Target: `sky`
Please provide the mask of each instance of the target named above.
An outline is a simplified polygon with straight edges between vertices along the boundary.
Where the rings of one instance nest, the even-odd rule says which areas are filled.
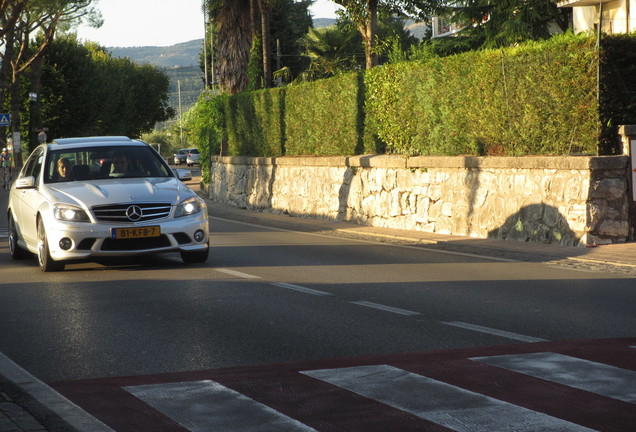
[[[77,32],[79,40],[87,40],[96,42],[105,47],[160,46],[168,46],[197,39],[203,39],[203,15],[201,9],[202,0],[180,0],[176,2],[166,2],[154,0],[99,0],[94,2],[95,6],[103,13],[104,23],[102,27],[98,29],[82,26],[78,28]],[[314,18],[335,18],[335,10],[340,7],[330,0],[317,0],[311,8],[310,12]]]

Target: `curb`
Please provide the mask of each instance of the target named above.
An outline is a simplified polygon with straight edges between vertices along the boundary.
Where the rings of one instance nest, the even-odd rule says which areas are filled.
[[[22,393],[33,400],[39,411],[47,413],[46,417],[54,416],[67,427],[64,429],[79,432],[116,432],[98,420],[22,368],[1,352],[0,354],[0,367],[1,375],[9,384],[14,386]]]

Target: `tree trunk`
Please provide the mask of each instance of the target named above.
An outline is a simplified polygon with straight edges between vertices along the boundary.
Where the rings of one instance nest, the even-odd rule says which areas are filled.
[[[263,64],[263,79],[265,88],[270,88],[272,81],[271,59],[270,46],[270,34],[269,27],[271,6],[268,2],[268,0],[258,0],[261,13],[262,48]]]
[[[220,87],[225,93],[235,94],[245,89],[248,83],[247,73],[251,43],[251,33],[249,0],[230,0],[224,5],[219,14],[218,21],[218,45],[220,61],[219,72]]]
[[[378,9],[378,0],[367,0],[368,10],[368,18],[365,31],[363,37],[365,44],[366,70],[369,70],[378,65],[378,56],[376,50],[377,19]]]

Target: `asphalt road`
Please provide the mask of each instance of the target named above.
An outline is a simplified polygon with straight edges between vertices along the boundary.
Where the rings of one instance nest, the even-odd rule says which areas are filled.
[[[0,351],[43,381],[53,381],[174,372],[269,363],[518,343],[525,341],[632,337],[636,328],[634,279],[614,274],[570,270],[537,263],[509,262],[471,255],[449,253],[269,228],[213,217],[211,256],[205,265],[184,266],[176,254],[104,264],[89,263],[71,264],[62,273],[40,273],[36,260],[12,261],[4,241],[0,250]]]

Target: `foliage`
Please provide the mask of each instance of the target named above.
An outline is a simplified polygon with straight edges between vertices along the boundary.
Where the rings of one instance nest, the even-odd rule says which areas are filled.
[[[336,77],[279,89],[243,93],[230,97],[224,102],[229,154],[253,156],[302,155],[349,155],[384,151],[407,155],[555,155],[575,153],[597,154],[598,134],[601,127],[596,90],[597,53],[594,39],[584,35],[574,36],[568,33],[543,42],[529,42],[513,48],[486,50],[442,58],[431,57],[421,62],[399,62],[364,72],[342,74]]]
[[[353,69],[358,63],[355,54],[355,34],[345,27],[339,26],[333,26],[329,27],[317,29],[310,28],[307,34],[302,38],[302,42],[304,49],[304,54],[309,60],[309,64],[306,70],[299,75],[298,81],[311,81],[323,78],[328,78]]]
[[[562,31],[566,31],[568,27],[568,20],[566,14],[572,12],[567,8],[558,8],[555,1],[539,0],[455,0],[446,2],[448,6],[439,11],[455,23],[468,23],[457,35],[439,38],[430,42],[438,54],[445,55],[480,48],[496,48],[510,46],[529,40],[542,40],[549,39],[552,34],[551,28],[555,26]]]
[[[25,82],[29,85],[28,93],[40,94],[41,83],[42,58],[52,41],[58,29],[65,29],[83,20],[98,28],[101,24],[101,15],[91,6],[92,0],[15,0],[0,2],[0,106],[4,109],[5,103],[9,100],[13,118],[11,130],[19,133],[21,126],[21,87]],[[33,130],[36,125],[29,123],[29,129]],[[29,120],[33,123],[34,119]]]
[[[597,153],[599,122],[596,97],[596,53],[594,49],[594,40],[584,36],[564,35],[543,43],[527,43],[515,48],[481,51],[443,58],[434,58],[422,64],[403,63],[372,71],[367,74],[367,113],[372,131],[387,144],[389,151],[402,154],[441,154],[452,155],[469,154],[486,155],[567,154],[573,152]]]
[[[307,60],[301,55],[302,47],[300,40],[313,25],[311,16],[309,12],[310,0],[303,0],[299,1],[291,0],[274,0],[272,3],[272,8],[270,16],[270,29],[272,46],[270,51],[275,54],[277,50],[277,40],[280,47],[280,57],[272,57],[273,66],[274,71],[285,67],[289,68],[292,78],[298,75],[307,65]]]
[[[49,128],[49,137],[100,135],[125,135],[138,138],[143,132],[151,131],[156,122],[167,120],[175,113],[168,105],[168,77],[155,67],[148,65],[137,66],[128,59],[113,58],[105,49],[93,43],[82,45],[77,42],[73,35],[57,39],[53,42],[45,59],[43,72],[41,102],[42,124]]]
[[[365,68],[368,70],[378,65],[378,53],[376,48],[377,40],[377,36],[378,16],[390,17],[395,15],[400,16],[416,16],[426,20],[432,12],[438,8],[440,1],[434,0],[334,0],[334,2],[344,7],[344,11],[341,16],[346,17],[355,27],[360,34],[365,55]]]
[[[229,98],[224,105],[226,128],[228,144],[227,154],[232,155],[263,156],[277,156],[283,154],[285,137],[283,133],[284,128],[283,117],[285,98],[285,89],[273,89],[271,90],[261,90],[250,93],[244,92]]]
[[[325,155],[358,154],[364,152],[364,111],[361,106],[364,89],[363,75],[359,73],[349,73],[333,78],[289,87],[286,92],[284,110],[280,113],[284,115],[284,150],[281,154],[294,155]]]
[[[636,124],[636,73],[636,32],[630,35],[620,35],[606,36],[601,39],[601,64],[600,71],[601,75],[600,114],[604,126],[601,138],[601,150],[608,155],[622,152],[621,146],[618,144],[617,125]]]
[[[222,144],[225,139],[225,107],[227,103],[228,96],[224,95],[215,95],[204,93],[197,102],[184,116],[183,122],[187,133],[187,140],[201,151],[201,161],[209,161],[212,155],[221,153]],[[202,179],[202,183],[209,183],[210,179],[209,164],[201,163]]]

